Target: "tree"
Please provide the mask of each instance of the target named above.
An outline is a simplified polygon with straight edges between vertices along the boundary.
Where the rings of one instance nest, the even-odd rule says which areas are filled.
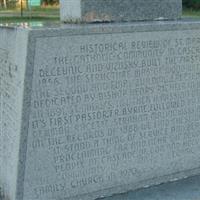
[[[183,3],[184,7],[196,9],[200,9],[200,0],[183,0]]]
[[[42,0],[42,4],[47,5],[54,5],[59,3],[59,0]]]

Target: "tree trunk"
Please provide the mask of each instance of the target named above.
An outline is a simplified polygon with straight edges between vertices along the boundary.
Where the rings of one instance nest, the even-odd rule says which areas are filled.
[[[7,8],[7,4],[6,0],[3,0],[3,4],[5,9]]]

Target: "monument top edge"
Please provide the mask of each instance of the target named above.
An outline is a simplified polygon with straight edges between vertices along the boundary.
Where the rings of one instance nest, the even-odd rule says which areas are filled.
[[[49,23],[41,22],[35,22],[15,23],[4,23],[0,24],[0,29],[19,29],[36,30],[55,29],[77,29],[85,27],[86,28],[100,28],[111,27],[109,28],[119,27],[134,26],[132,27],[149,26],[157,26],[155,25],[164,26],[178,26],[182,25],[185,26],[196,25],[200,25],[200,20],[195,18],[187,18],[187,17],[179,20],[153,21],[142,21],[132,22],[128,22],[102,23],[69,23],[53,22]]]

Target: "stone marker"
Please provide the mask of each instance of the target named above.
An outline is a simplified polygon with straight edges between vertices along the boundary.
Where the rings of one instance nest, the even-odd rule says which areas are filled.
[[[14,26],[0,28],[0,130],[1,147],[0,152],[0,187],[4,189],[5,199],[17,200],[93,200],[97,198],[179,179],[199,173],[200,153],[200,24],[199,21],[176,21],[100,24],[84,24],[64,25],[52,27],[20,27]]]
[[[10,200],[16,200],[83,199],[88,200],[146,186],[181,178],[199,173],[200,149],[199,121],[200,117],[199,91],[200,85],[200,22],[182,21],[180,22],[155,22],[127,24],[83,25],[68,25],[58,28],[12,28],[4,27],[0,28],[1,60],[1,111],[2,121],[1,134],[4,141],[3,164],[1,175],[1,181]]]
[[[61,0],[61,20],[65,22],[74,21],[82,21],[89,22],[100,21],[98,22],[107,21],[131,21],[146,20],[177,19],[181,17],[182,9],[182,0]]]

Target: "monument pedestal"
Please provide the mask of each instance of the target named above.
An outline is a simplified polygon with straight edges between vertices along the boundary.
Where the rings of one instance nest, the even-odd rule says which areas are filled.
[[[101,24],[85,24],[63,25],[56,27],[0,27],[0,62],[1,98],[0,137],[2,146],[0,150],[1,168],[0,183],[4,190],[5,196],[10,200],[62,200],[83,199],[88,200],[149,186],[189,176],[200,173],[200,137],[199,133],[200,121],[200,22],[196,21],[178,21]]]

